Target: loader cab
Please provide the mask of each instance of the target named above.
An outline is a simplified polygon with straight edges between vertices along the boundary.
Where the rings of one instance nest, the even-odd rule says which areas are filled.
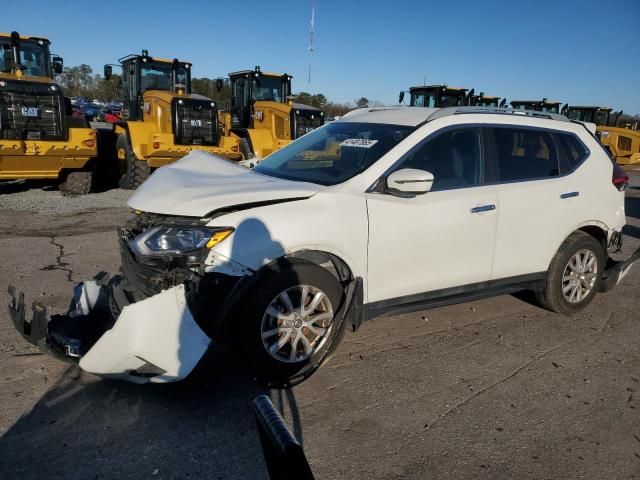
[[[146,91],[154,90],[171,92],[179,95],[191,93],[191,64],[176,59],[172,60],[154,58],[149,56],[147,50],[143,50],[141,55],[129,55],[119,59],[122,70],[123,102],[122,120],[142,120],[143,96]],[[111,75],[111,65],[105,65],[104,75],[108,80]]]
[[[547,98],[543,98],[541,101],[537,100],[515,100],[511,101],[511,108],[518,110],[529,110],[541,112],[559,114],[562,102],[553,101],[549,101]]]
[[[257,65],[254,70],[246,70],[229,73],[232,95],[230,109],[233,128],[253,128],[253,120],[252,109],[254,104],[259,101],[287,104],[288,98],[291,94],[291,76],[286,74],[279,74],[263,73]]]
[[[469,100],[469,106],[494,107],[503,107],[506,103],[506,99],[500,97],[490,96],[485,96],[483,92],[478,95],[470,95]]]
[[[430,86],[421,86],[411,87],[409,91],[410,95],[410,106],[421,107],[430,107],[441,108],[448,107],[465,106],[469,105],[469,98],[467,94],[469,90],[465,88],[460,88],[450,87],[446,85],[432,85]],[[404,92],[401,92],[400,99],[400,104],[404,98]]]
[[[567,106],[562,113],[570,119],[585,122],[589,122],[594,123],[598,126],[605,126],[609,125],[612,109],[607,107],[591,106]]]
[[[24,37],[15,32],[10,33],[0,33],[0,74],[6,74],[18,77],[28,76],[35,77],[47,77],[52,78],[54,74],[62,73],[62,58],[57,56],[51,56],[49,48],[50,42],[48,39],[39,37]]]

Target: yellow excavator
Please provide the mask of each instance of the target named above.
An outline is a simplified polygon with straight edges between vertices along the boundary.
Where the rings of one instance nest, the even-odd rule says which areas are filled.
[[[59,188],[64,195],[88,194],[95,183],[97,155],[96,134],[85,120],[73,117],[69,99],[65,97],[62,88],[54,82],[52,75],[62,73],[63,58],[50,55],[48,38],[36,36],[22,36],[15,32],[0,34],[0,180],[21,179],[60,179]]]
[[[218,123],[218,106],[211,98],[191,93],[191,62],[151,57],[146,49],[140,55],[132,54],[118,60],[122,68],[123,102],[121,120],[116,126],[116,148],[121,188],[136,189],[150,174],[152,170],[177,160],[193,150],[200,150],[223,156],[236,161],[244,158],[240,152],[240,138],[236,136],[226,136],[220,131]],[[104,66],[104,75],[108,80],[112,74],[112,64]]]
[[[640,131],[634,130],[628,126],[624,127],[618,126],[620,116],[622,112],[614,113],[612,118],[612,109],[608,107],[592,106],[568,106],[563,109],[563,113],[570,119],[595,123],[596,125],[596,135],[600,141],[610,152],[617,164],[628,165],[640,163]]]
[[[230,73],[231,98],[230,105],[224,111],[220,111],[219,118],[223,135],[241,138],[240,147],[244,158],[255,156],[258,160],[263,158],[310,131],[324,124],[324,112],[316,107],[295,103],[291,88],[292,75],[263,72],[258,65],[252,70],[243,70]],[[219,78],[218,89],[222,88],[222,80]]]

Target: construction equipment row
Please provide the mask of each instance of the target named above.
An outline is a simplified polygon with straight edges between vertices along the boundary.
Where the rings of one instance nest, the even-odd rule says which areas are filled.
[[[640,163],[640,132],[637,125],[630,125],[620,126],[619,121],[622,111],[613,113],[613,108],[597,106],[577,106],[564,104],[544,98],[540,100],[511,100],[510,107],[517,110],[525,110],[565,115],[572,120],[596,124],[596,134],[603,146],[607,148],[615,161],[619,164],[626,165]],[[446,85],[424,85],[410,88],[408,92],[410,96],[409,105],[420,107],[445,107],[468,106],[504,107],[508,104],[506,98],[491,96],[485,96],[483,92],[476,95],[474,89],[459,88]],[[399,103],[403,103],[406,91],[400,91]]]

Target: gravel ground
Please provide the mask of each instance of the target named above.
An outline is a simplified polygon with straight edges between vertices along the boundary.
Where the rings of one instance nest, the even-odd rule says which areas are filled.
[[[46,215],[57,214],[64,214],[98,208],[119,208],[126,207],[126,202],[133,191],[118,189],[113,189],[103,192],[73,197],[63,197],[55,187],[47,186],[40,188],[28,188],[32,186],[24,182],[10,182],[0,185],[0,208],[18,211],[28,211]]]

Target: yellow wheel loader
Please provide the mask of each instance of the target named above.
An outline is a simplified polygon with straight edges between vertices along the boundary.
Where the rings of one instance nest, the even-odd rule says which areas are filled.
[[[469,105],[473,106],[494,107],[503,107],[507,104],[507,99],[505,98],[493,96],[486,96],[481,91],[479,95],[475,95],[471,94],[470,97]]]
[[[307,105],[295,103],[291,99],[291,85],[292,75],[262,72],[258,65],[254,70],[245,70],[229,73],[231,87],[231,104],[226,110],[220,112],[219,119],[225,135],[242,139],[240,145],[244,158],[253,155],[259,159],[263,158],[310,131],[324,124],[324,112],[320,109]]]
[[[65,195],[89,194],[95,181],[97,147],[96,142],[96,133],[85,120],[72,117],[71,102],[64,96],[62,88],[53,81],[53,75],[62,72],[62,58],[50,54],[49,48],[50,42],[47,38],[22,36],[16,32],[0,34],[0,180],[27,179],[60,179],[59,189]]]
[[[438,108],[464,106],[470,105],[469,89],[464,88],[450,87],[446,85],[426,85],[411,87],[408,92],[410,95],[410,106],[419,107],[429,107]],[[402,103],[404,99],[406,91],[401,91],[399,95],[398,103]]]
[[[546,98],[544,98],[540,101],[536,100],[512,100],[510,104],[513,109],[522,110],[526,110],[542,112],[559,114],[561,108],[562,102],[551,101]]]
[[[568,106],[563,111],[570,119],[596,123],[596,135],[600,141],[610,152],[617,164],[625,165],[640,164],[640,131],[633,130],[629,128],[617,126],[620,112],[611,119],[611,115],[612,109],[607,107],[591,106]]]
[[[218,125],[218,111],[216,103],[210,98],[191,93],[191,66],[188,62],[150,57],[147,50],[142,50],[142,55],[132,54],[118,60],[122,68],[123,104],[120,123],[116,124],[116,149],[121,188],[135,189],[149,176],[152,170],[177,160],[193,150],[201,150],[237,161],[242,159],[238,137],[221,135]],[[104,76],[108,79],[112,74],[112,65],[104,65]]]

